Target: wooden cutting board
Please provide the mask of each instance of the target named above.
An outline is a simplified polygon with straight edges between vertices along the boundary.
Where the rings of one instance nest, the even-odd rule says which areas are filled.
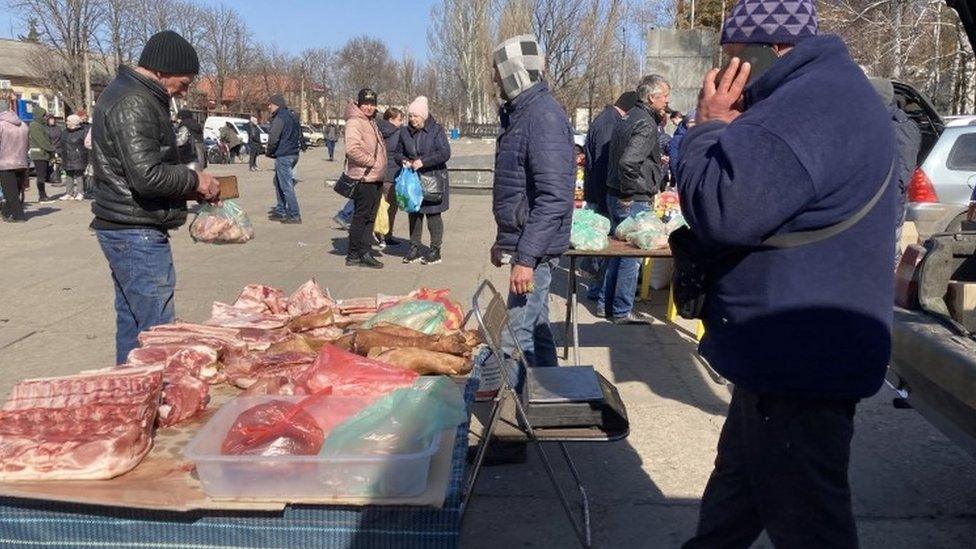
[[[220,194],[219,199],[224,200],[238,198],[240,197],[237,178],[234,174],[227,176],[217,176],[216,178],[220,185]]]

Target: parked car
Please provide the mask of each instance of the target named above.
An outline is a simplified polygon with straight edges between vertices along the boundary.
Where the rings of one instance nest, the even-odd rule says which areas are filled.
[[[916,218],[930,216],[935,220],[927,228],[949,227],[951,231],[927,240],[924,249],[914,248],[906,252],[898,269],[898,290],[903,307],[895,307],[892,331],[892,354],[887,376],[888,383],[899,392],[896,406],[913,408],[948,437],[976,457],[976,332],[950,318],[947,301],[949,281],[976,282],[976,233],[964,232],[955,227],[964,207],[956,202],[967,201],[976,177],[976,127],[961,126],[946,128],[922,162],[910,186],[909,215]],[[957,12],[971,45],[976,46],[976,14],[966,0],[945,0]]]
[[[963,126],[976,125],[976,115],[953,115],[953,116],[944,116],[946,127],[954,127]]]
[[[976,126],[966,126],[946,127],[935,145],[916,170],[908,188],[906,220],[915,222],[920,235],[924,237],[943,232],[954,232],[960,230],[973,190],[976,186]]]
[[[204,138],[214,139],[215,140],[219,139],[219,134],[220,128],[224,127],[227,122],[231,122],[237,130],[242,143],[248,143],[247,126],[249,120],[244,118],[220,116],[209,116],[204,123]],[[263,135],[263,140],[262,144],[266,144],[267,140]]]
[[[321,146],[324,142],[324,134],[320,131],[308,125],[302,125],[301,128],[302,135],[308,142],[312,146]]]

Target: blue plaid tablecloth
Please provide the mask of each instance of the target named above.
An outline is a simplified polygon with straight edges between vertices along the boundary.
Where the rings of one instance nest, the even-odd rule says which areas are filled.
[[[465,388],[465,398],[469,408],[469,421],[459,426],[456,435],[449,486],[443,508],[400,506],[313,506],[293,505],[280,512],[164,512],[0,497],[0,547],[109,548],[239,549],[244,548],[454,548],[458,546],[461,526],[461,501],[467,463],[466,459],[471,406],[479,381],[480,366],[485,357],[482,351]]]

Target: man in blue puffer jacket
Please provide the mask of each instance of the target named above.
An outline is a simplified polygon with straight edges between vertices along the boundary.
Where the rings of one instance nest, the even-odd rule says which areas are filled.
[[[510,321],[530,366],[557,366],[556,348],[548,317],[548,293],[553,271],[560,255],[568,250],[573,208],[575,177],[575,157],[572,132],[566,114],[542,80],[544,61],[535,38],[530,35],[521,35],[502,42],[494,51],[495,82],[505,103],[500,109],[501,131],[497,141],[493,189],[493,211],[498,230],[491,256],[494,266],[511,263],[509,304]]]
[[[694,127],[685,138],[677,172],[682,211],[693,233],[710,253],[709,283],[703,314],[706,330],[700,351],[712,366],[735,385],[714,468],[702,499],[698,532],[687,548],[749,547],[764,529],[776,547],[856,548],[858,543],[847,473],[857,400],[874,394],[881,386],[889,358],[894,286],[891,252],[894,241],[898,187],[891,176],[896,142],[887,111],[838,36],[818,36],[814,1],[738,0],[723,29],[722,43],[731,65],[717,83],[715,69],[706,77]],[[833,227],[866,211],[852,226],[827,238],[789,248],[759,248],[768,237]],[[736,58],[748,43],[766,45],[774,60],[746,86],[750,70]]]

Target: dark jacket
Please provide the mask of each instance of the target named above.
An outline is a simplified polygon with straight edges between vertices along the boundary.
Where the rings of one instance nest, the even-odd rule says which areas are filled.
[[[676,179],[676,167],[681,157],[681,146],[686,135],[689,130],[686,123],[687,116],[677,127],[668,145],[669,166],[672,173],[672,179]]]
[[[189,164],[195,162],[200,169],[206,169],[206,156],[203,133],[203,126],[192,115],[189,111],[182,111],[178,114],[179,124],[176,131],[180,162],[183,164]]]
[[[430,116],[427,120],[423,129],[417,130],[407,124],[400,128],[400,142],[396,155],[400,164],[404,159],[411,160],[420,159],[424,165],[419,171],[420,176],[440,177],[447,181],[442,201],[436,203],[424,202],[417,213],[426,214],[432,214],[443,213],[449,209],[450,188],[446,163],[450,159],[451,149],[444,129]]]
[[[340,133],[338,127],[334,124],[330,124],[325,128],[324,135],[324,139],[327,141],[338,141],[339,133]]]
[[[873,209],[857,224],[832,238],[798,247],[758,251],[749,249],[772,235],[828,227],[850,217],[868,203],[882,184],[895,156],[895,139],[889,115],[839,37],[827,35],[806,39],[779,59],[746,90],[746,111],[729,125],[715,121],[699,124],[687,133],[677,174],[683,215],[715,260],[703,314],[706,330],[700,352],[717,371],[737,385],[753,391],[819,398],[864,398],[879,390],[889,360],[894,280],[890,254],[894,244],[897,185],[893,182]]]
[[[252,123],[248,121],[247,128],[248,142],[249,146],[255,145],[260,146],[261,144],[261,131],[257,124]]]
[[[600,212],[606,212],[606,184],[609,167],[609,150],[614,128],[623,117],[614,105],[608,105],[591,123],[586,136],[585,149],[586,160],[584,186],[584,198],[587,203],[592,205]]]
[[[47,125],[45,120],[45,124],[44,128],[50,139],[52,146],[56,151],[60,151],[62,148],[63,142],[65,135],[65,130],[56,124],[52,125]]]
[[[95,227],[100,219],[112,224],[172,229],[181,226],[186,220],[186,196],[197,188],[198,178],[195,172],[180,164],[173,127],[170,121],[168,94],[159,84],[137,73],[129,67],[121,66],[116,77],[101,94],[93,114],[91,163],[94,171],[94,200],[92,210],[96,217]]]
[[[400,144],[400,133],[401,127],[395,125],[384,119],[377,119],[376,123],[379,130],[384,139],[387,153],[387,165],[386,169],[385,182],[394,182],[399,171],[403,157],[402,151],[398,151]]]
[[[563,254],[568,249],[574,201],[575,177],[575,155],[572,130],[565,112],[552,96],[546,83],[540,81],[500,108],[501,131],[497,139],[493,188],[493,212],[497,227],[496,246],[513,254],[513,262],[534,268],[544,258]]]
[[[50,161],[56,149],[51,142],[50,136],[46,129],[45,119],[47,114],[46,110],[40,107],[33,107],[33,118],[29,125],[29,156],[32,161]]]
[[[268,141],[266,148],[266,155],[271,158],[298,155],[301,147],[301,136],[300,127],[297,117],[286,107],[279,107],[272,118]]]
[[[921,147],[921,133],[917,124],[902,110],[891,105],[889,109],[890,117],[894,126],[899,162],[898,172],[899,194],[899,208],[903,213],[907,198],[907,189],[917,165],[919,152]],[[899,216],[899,225],[903,217]]]
[[[61,148],[59,152],[61,158],[63,169],[70,171],[82,171],[86,169],[88,164],[88,151],[85,147],[85,139],[88,129],[88,125],[82,125],[72,130],[67,130],[66,134],[61,141]]]
[[[661,166],[661,149],[659,141],[659,129],[656,116],[644,102],[638,101],[637,105],[629,110],[625,118],[615,126],[610,146],[610,154],[607,184],[608,193],[625,200],[651,201],[659,189],[663,180],[663,174]]]
[[[233,148],[241,145],[242,141],[236,127],[224,125],[219,130],[219,135],[220,141],[227,145],[228,148]]]

